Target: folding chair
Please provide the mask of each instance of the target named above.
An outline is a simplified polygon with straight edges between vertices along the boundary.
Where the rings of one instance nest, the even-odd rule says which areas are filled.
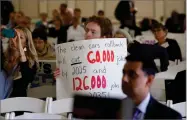
[[[51,101],[54,99],[50,98],[49,97],[48,112],[50,114],[57,114],[66,115],[66,113],[70,113],[72,112],[73,98],[66,98],[54,101]],[[67,117],[69,119],[71,119],[71,114],[68,114]]]
[[[36,98],[24,97],[14,97],[16,98],[11,98],[5,99],[0,101],[1,107],[1,113],[6,113],[16,111],[26,111],[38,113],[47,113],[47,105],[46,101],[41,100]]]
[[[167,102],[167,106],[168,106],[173,109],[180,113],[184,119],[185,117],[186,119],[186,107],[185,109],[186,105],[186,102],[182,102],[174,104],[173,105],[173,101],[172,100],[168,100]]]

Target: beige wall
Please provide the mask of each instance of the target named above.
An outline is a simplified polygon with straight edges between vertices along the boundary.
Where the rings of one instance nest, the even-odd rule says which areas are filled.
[[[97,11],[101,9],[105,11],[106,16],[115,21],[114,12],[116,6],[119,0],[13,0],[13,3],[17,11],[20,10],[24,12],[27,15],[34,19],[38,18],[39,17],[39,13],[44,12],[48,13],[48,16],[51,17],[51,13],[53,9],[59,9],[59,5],[62,3],[67,3],[69,7],[73,8],[78,7],[82,9],[82,16],[83,16],[87,17],[97,13]],[[137,17],[138,22],[140,20],[144,17],[149,17],[156,18],[158,21],[161,15],[166,17],[170,16],[171,11],[175,9],[176,10],[181,13],[185,13],[185,0],[135,0],[135,5],[138,10]]]

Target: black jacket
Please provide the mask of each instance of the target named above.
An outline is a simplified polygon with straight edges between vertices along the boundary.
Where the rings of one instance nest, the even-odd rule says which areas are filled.
[[[166,71],[169,64],[168,57],[168,55],[166,49],[160,46],[156,45],[141,44],[137,42],[130,44],[128,48],[128,52],[131,54],[135,54],[137,56],[143,57],[147,59],[153,60],[156,59],[160,59],[160,65],[161,63],[160,70],[162,71]],[[158,73],[158,71],[156,67],[156,63],[154,66],[152,66]]]
[[[29,66],[29,65],[28,61],[25,62],[20,62],[19,67],[20,65],[20,71],[22,76],[23,77],[17,80],[14,80],[13,85],[13,90],[11,96],[12,97],[26,97],[27,95],[27,88],[30,82],[31,83],[34,79],[36,74],[37,68],[36,62],[31,69]]]
[[[167,37],[166,42],[168,42],[169,46],[166,48],[169,56],[169,60],[174,61],[176,60],[174,59],[180,59],[182,62],[182,56],[180,48],[176,40],[170,39],[168,39]],[[157,44],[158,46],[158,43]]]
[[[1,24],[5,25],[8,24],[9,20],[9,17],[10,13],[14,11],[14,7],[11,1],[6,1],[0,0],[1,4]]]
[[[172,100],[174,105],[176,103],[185,102],[186,100],[186,70],[184,70],[182,71],[177,73],[176,78],[175,76],[175,80],[167,80],[165,81],[166,95],[166,100]]]
[[[169,120],[174,119],[178,119],[176,120],[182,119],[182,118],[181,114],[180,114],[174,110],[170,108],[165,105],[162,104],[157,101],[152,97],[151,97],[147,107],[146,112],[144,116],[144,119],[171,119]]]

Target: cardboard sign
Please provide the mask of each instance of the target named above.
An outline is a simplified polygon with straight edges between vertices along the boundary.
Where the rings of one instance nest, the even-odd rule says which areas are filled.
[[[45,85],[55,85],[55,81],[53,75],[54,70],[55,72],[56,66],[56,60],[39,60],[39,68],[36,74],[36,76],[32,83],[31,84],[31,88],[38,87]]]
[[[103,39],[87,40],[79,41],[68,43],[60,44],[56,46],[56,50],[57,66],[59,66],[61,73],[61,75],[56,82],[57,92],[57,99],[61,99],[67,97],[72,97],[73,93],[86,94],[91,96],[100,97],[126,97],[123,93],[121,88],[122,76],[122,70],[125,63],[125,58],[127,55],[127,44],[125,38],[112,38],[108,39]]]

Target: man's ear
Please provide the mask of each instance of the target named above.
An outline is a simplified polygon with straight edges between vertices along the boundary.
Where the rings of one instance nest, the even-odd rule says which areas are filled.
[[[148,78],[146,85],[150,87],[151,87],[152,84],[154,80],[155,76],[153,75],[149,75],[147,76]]]

